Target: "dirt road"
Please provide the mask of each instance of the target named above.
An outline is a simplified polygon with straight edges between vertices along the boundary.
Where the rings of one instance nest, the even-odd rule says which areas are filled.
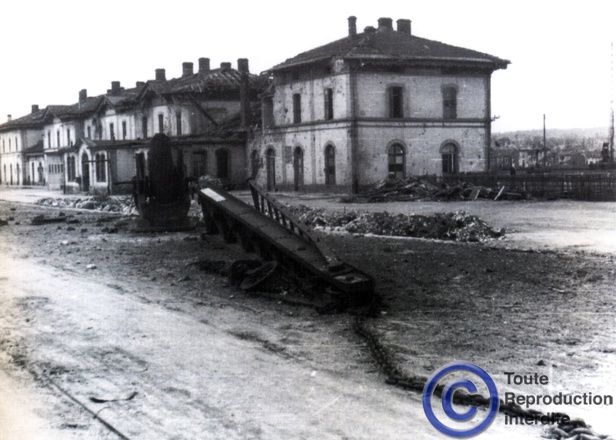
[[[386,385],[363,341],[353,333],[351,315],[318,315],[314,310],[237,292],[218,274],[198,270],[199,262],[233,261],[238,251],[212,236],[203,241],[198,233],[143,235],[126,233],[117,217],[82,211],[66,211],[74,222],[31,226],[28,220],[39,213],[56,217],[59,211],[24,205],[0,203],[1,218],[11,216],[15,219],[0,229],[0,311],[0,371],[4,371],[0,403],[1,439],[56,438],[236,438],[240,439],[335,438],[365,439],[441,438],[425,418],[418,394]],[[615,395],[614,299],[609,288],[615,279],[609,259],[580,259],[551,254],[510,252],[471,245],[370,238],[333,237],[331,242],[338,252],[375,275],[384,304],[380,318],[368,323],[397,354],[397,359],[407,373],[424,375],[453,358],[464,358],[482,364],[498,375],[498,386],[502,386],[501,372],[518,368],[535,372],[537,360],[547,359],[550,373],[565,390],[602,389]],[[485,434],[486,438],[540,438],[541,427],[508,427],[500,415]],[[593,408],[583,413],[603,433],[610,434],[609,414]],[[562,306],[583,308],[578,320],[569,312],[548,314]],[[119,223],[120,233],[102,232],[111,223]],[[537,310],[532,301],[540,292],[543,309]],[[26,414],[27,423],[16,422],[16,414]],[[463,315],[457,308],[461,303],[471,314]],[[510,291],[520,292],[513,300]]]

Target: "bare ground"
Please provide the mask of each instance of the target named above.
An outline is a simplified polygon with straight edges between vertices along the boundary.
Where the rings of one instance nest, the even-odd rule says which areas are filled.
[[[117,438],[83,407],[100,414],[128,438],[208,438],[286,438],[433,438],[436,434],[421,411],[420,396],[386,385],[363,341],[353,333],[351,315],[318,315],[314,310],[236,291],[221,276],[198,270],[197,261],[231,261],[242,254],[214,237],[201,238],[199,232],[143,235],[128,233],[120,221],[118,233],[102,233],[113,216],[79,211],[65,211],[80,223],[33,226],[27,223],[36,214],[57,215],[59,211],[2,202],[0,216],[15,218],[0,230],[3,261],[0,332],[0,366],[44,407],[25,400],[23,414],[33,414],[59,438]],[[382,302],[378,317],[367,323],[394,353],[398,365],[409,375],[425,376],[448,361],[462,359],[477,363],[491,373],[501,391],[616,394],[616,300],[613,295],[614,265],[611,255],[518,250],[496,246],[401,239],[329,235],[329,242],[341,256],[375,276]],[[575,407],[557,409],[585,419],[601,434],[615,433],[610,407]],[[547,374],[551,383],[543,389],[506,385],[504,371]],[[500,416],[485,435],[491,438],[538,438],[541,428],[505,427]],[[134,398],[101,404],[89,398],[126,399],[135,391]]]

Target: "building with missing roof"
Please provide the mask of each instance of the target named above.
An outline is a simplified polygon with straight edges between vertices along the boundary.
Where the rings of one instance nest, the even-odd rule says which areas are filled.
[[[479,52],[417,37],[411,33],[411,20],[399,19],[394,30],[392,18],[379,18],[377,28],[370,26],[358,33],[356,17],[348,17],[348,36],[295,56],[259,75],[249,74],[248,59],[239,59],[236,70],[227,62],[212,70],[208,58],[200,58],[198,72],[193,72],[193,63],[182,63],[182,76],[167,80],[164,69],[156,69],[154,79],[126,89],[114,80],[106,94],[90,98],[83,89],[76,104],[65,106],[51,106],[0,126],[0,182],[7,185],[40,184],[67,191],[115,192],[130,189],[129,181],[135,174],[135,155],[147,155],[149,139],[156,133],[164,133],[171,138],[171,147],[183,153],[186,176],[210,175],[233,187],[251,176],[269,190],[287,189],[302,190],[321,189],[355,191],[390,176],[416,175],[487,171],[490,163],[491,113],[491,74],[507,67],[509,61]]]

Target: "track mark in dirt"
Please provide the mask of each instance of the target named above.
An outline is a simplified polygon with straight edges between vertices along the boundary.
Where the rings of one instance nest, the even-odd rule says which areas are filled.
[[[255,332],[249,331],[236,331],[232,330],[227,332],[228,333],[242,340],[258,342],[262,345],[262,347],[271,352],[287,359],[293,356],[286,352],[286,347],[271,341],[259,335]]]

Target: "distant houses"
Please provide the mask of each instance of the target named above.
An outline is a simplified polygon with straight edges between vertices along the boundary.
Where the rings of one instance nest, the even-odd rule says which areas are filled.
[[[42,110],[34,107],[32,114],[0,124],[0,183],[7,185],[40,185],[67,191],[111,192],[125,190],[135,172],[135,154],[147,155],[149,139],[157,132],[171,136],[171,148],[182,153],[187,176],[207,175],[221,179],[224,184],[235,185],[252,176],[270,190],[346,189],[355,190],[389,176],[404,177],[411,174],[443,174],[486,171],[494,161],[491,145],[491,74],[507,67],[509,61],[479,52],[417,37],[411,31],[411,20],[397,19],[395,30],[391,18],[380,18],[376,27],[368,26],[359,33],[356,17],[349,17],[346,37],[292,57],[260,75],[250,74],[247,59],[239,59],[235,69],[227,62],[212,70],[208,58],[200,58],[196,72],[190,62],[182,63],[182,76],[168,80],[164,69],[156,69],[154,79],[126,88],[114,80],[105,94],[89,98],[85,89],[79,92],[78,102],[71,105],[51,105]]]

